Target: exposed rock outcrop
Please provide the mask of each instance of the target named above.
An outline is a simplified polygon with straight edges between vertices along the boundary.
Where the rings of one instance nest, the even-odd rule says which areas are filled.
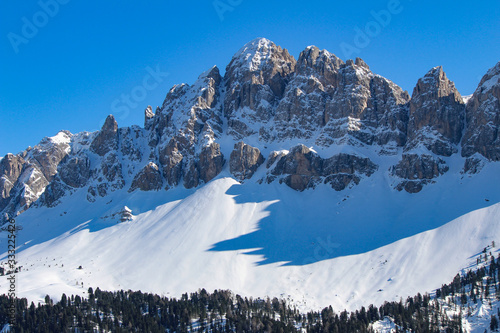
[[[220,150],[220,144],[213,142],[208,145],[203,147],[201,152],[199,155],[199,165],[198,163],[200,179],[206,183],[213,179],[220,173],[225,162],[224,157]]]
[[[259,39],[249,43],[234,56],[226,72],[226,95],[224,103],[229,128],[228,133],[238,140],[242,138],[255,135],[263,142],[284,141],[296,138],[316,141],[318,146],[328,146],[334,143],[383,144],[394,141],[396,145],[401,146],[405,144],[407,128],[407,104],[410,96],[396,85],[388,80],[371,72],[365,62],[360,59],[346,64],[333,54],[313,46],[307,48],[301,53],[297,62],[288,53],[267,40]],[[270,77],[279,77],[280,89],[272,88]]]
[[[167,182],[168,186],[177,186],[179,183],[183,173],[183,156],[180,152],[178,148],[178,143],[175,139],[169,140],[169,142],[160,153],[159,160],[163,168],[163,175]]]
[[[168,94],[161,109],[155,113],[149,137],[149,145],[158,149],[158,158],[163,176],[166,180],[167,188],[177,186],[183,177],[183,183],[186,188],[191,188],[199,185],[200,181],[207,182],[217,175],[222,169],[225,160],[220,152],[220,145],[214,141],[222,135],[222,108],[220,98],[220,93],[222,80],[218,68],[214,67],[201,75],[192,87],[184,84],[173,87]]]
[[[142,191],[156,191],[162,189],[162,179],[161,174],[157,165],[153,162],[149,162],[134,178],[130,187],[129,192],[133,192],[134,190],[139,189]]]
[[[408,135],[401,161],[391,169],[391,174],[401,179],[396,183],[396,189],[414,193],[421,191],[424,185],[432,183],[434,179],[445,173],[449,169],[444,160],[436,156],[444,156],[448,157],[458,152],[458,148],[464,127],[465,107],[461,96],[455,87],[454,83],[447,78],[440,65],[430,70],[423,78],[419,79],[413,91],[409,107]]]
[[[89,158],[85,155],[78,156],[74,156],[61,163],[58,172],[61,179],[64,183],[72,187],[77,188],[82,187],[86,185],[91,175],[90,162]]]
[[[27,162],[20,156],[11,154],[7,154],[0,162],[0,190],[1,188],[0,197],[0,210],[3,210],[8,204],[10,200],[11,195],[11,191],[16,183],[23,170],[23,165]]]
[[[208,145],[203,147],[196,160],[192,160],[189,165],[187,171],[184,176],[184,186],[187,188],[192,188],[198,186],[202,182],[207,183],[218,175],[222,170],[225,160],[223,155],[220,150],[220,147],[218,143],[213,142]]]
[[[15,216],[27,209],[40,198],[50,183],[55,180],[58,166],[68,155],[70,148],[71,133],[65,131],[61,131],[55,136],[50,138],[46,137],[37,145],[17,155],[8,154],[0,163],[0,191],[1,195],[0,202],[0,209],[11,216]]]
[[[246,144],[241,141],[234,145],[234,150],[231,152],[229,165],[231,174],[241,181],[251,178],[259,166],[263,164],[264,158],[259,149]]]
[[[432,69],[422,78],[418,80],[416,87],[414,89],[409,108],[410,113],[408,129],[408,141],[404,149],[408,151],[422,145],[435,154],[442,156],[450,156],[458,151],[457,146],[460,142],[464,126],[465,108],[462,98],[460,94],[455,87],[454,83],[447,78],[441,66]]]
[[[58,205],[61,201],[61,200],[67,193],[71,193],[71,188],[67,185],[59,178],[55,178],[51,183],[47,185],[43,193],[40,198],[42,204],[48,207],[54,207]]]
[[[397,184],[396,188],[400,191],[403,189],[410,193],[416,193],[422,190],[424,184],[431,183],[433,179],[445,173],[449,168],[443,160],[427,154],[403,154],[402,160],[395,166],[391,168],[391,173],[403,180]]]
[[[117,134],[118,130],[118,125],[113,115],[108,115],[101,129],[90,145],[90,150],[100,156],[103,156],[109,152],[117,149],[118,138]]]
[[[465,159],[464,168],[462,172],[462,173],[471,175],[479,173],[485,165],[487,161],[487,159],[483,156],[478,153],[477,153]]]
[[[280,176],[279,181],[285,183],[294,190],[302,191],[308,188],[313,188],[320,183],[330,184],[337,191],[341,191],[351,184],[359,184],[360,179],[364,176],[369,177],[379,168],[367,158],[342,153],[326,159],[321,158],[318,154],[303,145],[299,145],[292,148],[287,154],[275,155],[268,159],[279,158],[265,180],[270,183]]]
[[[153,123],[153,119],[155,114],[153,113],[152,108],[153,107],[149,106],[145,109],[144,129],[149,130],[151,127]]]
[[[102,216],[101,219],[106,220],[115,220],[119,223],[128,222],[128,221],[132,221],[134,217],[130,208],[126,206],[123,207],[123,208],[119,210],[108,215]]]

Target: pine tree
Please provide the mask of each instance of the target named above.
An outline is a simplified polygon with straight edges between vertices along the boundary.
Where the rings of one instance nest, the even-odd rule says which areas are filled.
[[[499,323],[497,317],[494,315],[492,315],[490,323],[490,327],[491,331],[496,331],[499,327]]]

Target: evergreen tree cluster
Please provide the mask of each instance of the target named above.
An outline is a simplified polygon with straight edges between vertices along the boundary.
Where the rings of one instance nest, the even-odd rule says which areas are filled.
[[[388,318],[396,324],[396,332],[420,332],[424,333],[443,332],[463,332],[460,315],[449,318],[440,305],[438,300],[432,300],[430,296],[418,294],[416,297],[408,297],[406,301],[401,300],[398,302],[386,302],[378,308],[372,305],[367,308],[363,307],[359,310],[349,313],[345,310],[339,314],[335,314],[331,307],[323,309],[320,313],[308,313],[309,319],[305,324],[308,332],[374,332],[372,326],[374,322]]]
[[[229,291],[217,290],[209,294],[203,289],[196,293],[184,294],[180,299],[161,297],[157,295],[130,291],[109,292],[89,289],[87,298],[62,295],[61,301],[54,304],[47,295],[45,304],[28,305],[26,299],[17,299],[16,324],[13,328],[13,332],[179,332],[299,332],[302,328],[308,332],[374,332],[370,324],[388,316],[403,330],[410,329],[416,332],[461,332],[459,318],[451,320],[439,312],[438,301],[432,302],[428,295],[410,298],[405,302],[388,302],[379,308],[372,306],[350,313],[346,311],[336,314],[330,306],[321,311],[302,314],[284,301],[276,298],[264,300],[235,296]],[[0,296],[0,310],[2,323],[8,323],[7,312],[10,300],[5,296]]]
[[[478,301],[491,303],[500,300],[499,286],[500,276],[500,256],[496,259],[485,251],[480,259],[483,264],[461,276],[457,274],[452,282],[436,290],[435,296],[423,295],[419,294],[397,302],[385,302],[380,308],[373,305],[353,312],[344,311],[337,314],[331,306],[319,311],[313,311],[303,314],[284,300],[276,299],[257,299],[242,297],[229,291],[219,290],[209,293],[203,289],[191,294],[183,294],[180,299],[164,297],[139,291],[123,291],[110,292],[89,288],[87,298],[62,295],[61,301],[54,303],[47,295],[44,304],[28,304],[27,299],[16,299],[16,324],[11,327],[14,332],[231,332],[374,332],[372,324],[380,320],[388,319],[395,324],[397,332],[463,332],[462,317],[471,315],[471,309]],[[8,314],[11,300],[3,294],[0,298],[0,325],[4,326],[9,320]],[[497,314],[492,314],[489,327],[490,331],[497,331],[499,327],[500,309]]]
[[[273,299],[262,300],[236,296],[229,291],[217,290],[209,294],[203,289],[190,295],[185,294],[179,299],[163,297],[138,291],[126,291],[110,292],[102,291],[98,288],[94,291],[89,287],[87,299],[77,296],[68,297],[64,294],[59,302],[53,303],[49,296],[46,296],[44,304],[28,304],[25,298],[16,300],[16,323],[12,328],[12,332],[168,332],[297,332],[293,324],[299,314],[297,310],[293,309],[283,300]],[[9,320],[8,314],[10,299],[3,294],[0,298],[0,321],[4,326]]]

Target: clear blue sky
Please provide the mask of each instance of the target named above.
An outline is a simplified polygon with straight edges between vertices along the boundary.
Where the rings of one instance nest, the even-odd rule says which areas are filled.
[[[358,56],[364,59],[373,71],[390,79],[411,93],[417,80],[434,66],[441,65],[463,95],[471,94],[486,71],[500,60],[500,1],[459,1],[393,0],[351,1],[282,1],[239,0],[171,1],[164,0],[130,1],[59,0],[59,9],[54,6],[54,0],[17,1],[7,0],[0,3],[0,156],[10,152],[16,153],[39,142],[45,136],[52,136],[63,129],[73,132],[98,130],[107,114],[115,113],[120,127],[134,124],[143,125],[143,111],[147,105],[160,105],[171,86],[177,83],[193,83],[201,72],[216,64],[223,71],[234,53],[247,42],[257,37],[266,37],[290,51],[296,58],[305,47],[312,45],[328,50],[345,60]],[[135,93],[135,99],[125,102],[121,96]],[[368,40],[359,37],[359,32],[368,33]],[[162,72],[155,80],[149,72]],[[345,49],[349,46],[357,49],[348,54]],[[389,15],[373,15],[382,12]]]

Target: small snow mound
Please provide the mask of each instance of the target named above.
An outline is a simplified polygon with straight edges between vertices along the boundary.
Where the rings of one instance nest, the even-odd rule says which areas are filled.
[[[396,325],[390,318],[386,317],[382,320],[380,320],[372,324],[372,329],[376,332],[383,333],[387,333],[396,332]]]

